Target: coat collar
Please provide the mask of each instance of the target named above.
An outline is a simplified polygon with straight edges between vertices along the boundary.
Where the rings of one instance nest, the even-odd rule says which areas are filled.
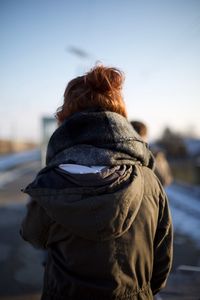
[[[58,165],[60,163],[74,163],[86,165],[111,165],[132,164],[139,163],[150,168],[153,168],[154,162],[153,156],[145,143],[133,129],[131,125],[126,118],[116,113],[108,111],[82,111],[84,112],[77,113],[66,119],[62,125],[55,131],[51,137],[48,145],[46,162],[48,166]]]

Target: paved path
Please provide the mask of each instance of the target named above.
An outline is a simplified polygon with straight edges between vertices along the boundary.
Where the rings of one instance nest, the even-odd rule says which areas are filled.
[[[27,243],[22,240],[19,233],[20,224],[25,213],[26,208],[25,208],[27,197],[25,194],[21,193],[20,189],[26,186],[34,177],[40,167],[40,161],[33,161],[20,165],[16,168],[2,172],[0,172],[0,279],[0,300],[39,300],[41,292],[43,272],[43,268],[41,264],[42,259],[42,255],[40,251],[36,250]]]
[[[42,258],[42,253],[38,250],[36,250],[27,243],[22,240],[19,234],[19,229],[21,221],[25,212],[25,205],[10,205],[6,207],[5,206],[0,208],[0,274],[1,281],[0,288],[0,299],[2,300],[6,296],[19,296],[21,300],[23,295],[37,294],[41,291],[43,272],[43,268],[41,264]],[[38,297],[35,297],[34,300],[38,299]],[[29,297],[25,299],[29,300]]]

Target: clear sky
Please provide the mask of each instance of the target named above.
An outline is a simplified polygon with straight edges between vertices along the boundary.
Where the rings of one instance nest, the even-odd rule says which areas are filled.
[[[118,67],[125,73],[124,96],[128,111],[129,119],[138,119],[146,122],[149,127],[151,139],[157,137],[167,125],[182,132],[192,128],[200,138],[200,0],[145,0],[72,0],[0,0],[0,108],[1,112],[0,125],[0,137],[12,137],[20,139],[40,139],[40,118],[44,115],[53,115],[57,108],[62,102],[63,93],[68,81],[94,65],[96,61],[100,61],[105,65]],[[83,50],[89,55],[82,58],[69,51],[72,46]]]

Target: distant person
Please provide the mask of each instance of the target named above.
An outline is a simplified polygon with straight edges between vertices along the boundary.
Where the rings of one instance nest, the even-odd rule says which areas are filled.
[[[64,95],[64,102],[57,112],[57,118],[60,125],[50,138],[47,153],[47,166],[39,172],[35,180],[26,187],[24,192],[30,195],[32,199],[28,206],[27,214],[22,223],[21,230],[22,237],[36,247],[49,250],[45,270],[42,300],[54,300],[69,299],[78,300],[141,299],[153,299],[153,295],[164,287],[171,267],[172,255],[172,226],[167,197],[160,183],[154,175],[152,169],[154,163],[152,154],[141,139],[137,135],[128,121],[125,105],[122,96],[123,75],[118,69],[101,66],[96,66],[85,75],[75,78],[68,83]]]
[[[165,187],[171,184],[173,180],[171,170],[165,155],[160,149],[153,147],[155,148],[151,148],[151,150],[155,158],[155,173],[164,187]],[[148,131],[147,127],[143,122],[137,121],[131,121],[131,123],[136,132],[140,135],[145,142],[149,141],[148,140]]]

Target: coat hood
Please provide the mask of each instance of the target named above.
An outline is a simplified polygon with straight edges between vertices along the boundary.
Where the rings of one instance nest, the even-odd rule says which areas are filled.
[[[69,233],[74,234],[83,238],[93,240],[106,240],[118,237],[128,230],[131,225],[134,221],[140,207],[143,195],[143,178],[141,175],[141,167],[136,165],[134,167],[130,166],[125,168],[124,172],[117,176],[107,184],[95,187],[79,187],[60,189],[39,187],[44,175],[27,187],[24,192],[28,193],[33,199],[37,199],[37,201],[45,210],[48,215],[58,224],[62,225]],[[66,181],[68,176],[66,174]],[[85,177],[86,175],[81,175]]]

